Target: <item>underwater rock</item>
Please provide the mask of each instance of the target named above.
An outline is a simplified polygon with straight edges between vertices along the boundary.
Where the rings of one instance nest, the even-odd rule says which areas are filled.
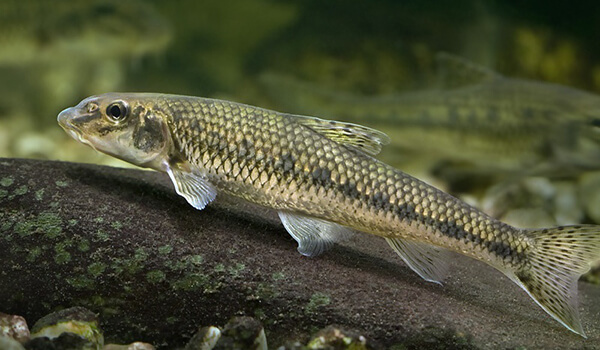
[[[32,328],[31,333],[32,339],[46,337],[54,342],[54,338],[61,338],[60,343],[74,344],[83,349],[100,349],[104,344],[104,340],[102,332],[98,326],[98,318],[94,313],[82,307],[73,307],[52,313],[38,320]]]
[[[440,348],[445,344],[466,340],[472,349],[525,348],[595,348],[600,342],[600,296],[599,286],[580,283],[580,312],[588,339],[572,334],[542,311],[523,291],[502,275],[485,264],[457,255],[448,264],[451,272],[443,286],[425,282],[404,265],[383,239],[368,235],[358,235],[317,258],[306,258],[297,252],[295,243],[282,227],[226,207],[218,207],[218,201],[199,213],[175,193],[167,175],[145,171],[83,164],[15,159],[0,159],[0,255],[2,259],[0,298],[4,313],[24,315],[32,321],[59,309],[78,305],[98,314],[107,342],[126,344],[141,339],[161,349],[183,348],[200,325],[223,325],[234,315],[250,315],[261,323],[272,346],[310,339],[315,330],[335,323],[342,329],[356,329],[367,339],[388,348],[410,344],[412,348]],[[452,331],[427,333],[428,329]]]
[[[251,317],[233,317],[225,326],[223,330],[213,326],[204,327],[199,330],[186,345],[185,350],[233,350],[237,349],[260,350],[268,350],[267,341],[263,327],[260,322]]]
[[[21,343],[14,339],[10,337],[4,335],[0,335],[0,349],[5,350],[25,350],[25,349]]]
[[[215,345],[212,349],[217,350],[233,350],[237,349],[260,350],[268,350],[267,341],[263,327],[258,321],[251,317],[234,317],[227,323],[221,333],[220,337]]]
[[[0,336],[11,338],[21,343],[27,341],[30,337],[30,332],[26,321],[23,317],[15,315],[11,315],[0,313]]]
[[[368,343],[366,338],[358,333],[351,331],[341,329],[335,326],[330,326],[318,332],[312,340],[308,343],[307,348],[317,350],[364,350],[379,349],[379,347],[374,347],[369,344]]]
[[[68,332],[64,332],[57,336],[52,338],[44,336],[33,338],[24,345],[27,350],[100,350],[103,348],[98,344],[96,344],[85,338],[77,334]]]
[[[155,350],[154,346],[150,344],[141,342],[136,342],[126,345],[108,344],[103,347],[102,350]]]
[[[188,343],[185,348],[185,350],[212,350],[221,336],[221,331],[219,328],[212,326],[208,326],[200,329],[192,338]]]

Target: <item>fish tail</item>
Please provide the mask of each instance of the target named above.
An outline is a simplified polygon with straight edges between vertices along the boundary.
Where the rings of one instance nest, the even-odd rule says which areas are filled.
[[[525,235],[530,239],[531,247],[527,252],[526,262],[519,269],[506,274],[521,287],[550,315],[570,330],[586,338],[581,323],[578,310],[577,282],[580,276],[590,270],[590,265],[595,261],[600,259],[600,226],[588,225],[577,225],[560,227],[548,229],[536,229],[524,230]]]

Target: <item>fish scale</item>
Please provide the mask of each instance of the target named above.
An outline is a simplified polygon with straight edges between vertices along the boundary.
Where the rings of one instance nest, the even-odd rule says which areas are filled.
[[[573,332],[584,335],[577,308],[577,278],[588,270],[590,263],[600,258],[600,228],[596,226],[578,226],[543,229],[518,229],[495,219],[460,200],[374,158],[388,139],[384,133],[359,125],[281,113],[227,101],[174,95],[111,93],[91,97],[59,114],[59,123],[71,136],[99,150],[135,164],[168,173],[177,192],[200,211],[222,192],[277,212],[284,227],[298,243],[298,252],[308,256],[317,256],[357,231],[383,237],[408,265],[427,281],[440,283],[447,269],[448,251],[454,251],[487,263],[502,272],[521,287],[549,314]]]

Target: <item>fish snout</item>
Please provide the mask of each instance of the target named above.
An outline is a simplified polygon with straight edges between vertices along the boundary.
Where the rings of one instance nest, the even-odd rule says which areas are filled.
[[[71,123],[72,118],[73,120],[74,112],[74,107],[70,107],[70,108],[65,109],[58,114],[57,120],[60,126],[65,129],[70,129],[73,127]]]

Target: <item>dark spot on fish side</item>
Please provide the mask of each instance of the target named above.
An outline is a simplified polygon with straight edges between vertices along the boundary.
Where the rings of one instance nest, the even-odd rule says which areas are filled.
[[[283,153],[280,158],[280,165],[283,169],[284,172],[289,172],[293,170],[295,165],[295,159],[291,154],[287,153]]]
[[[133,134],[133,143],[136,148],[146,152],[158,149],[164,144],[165,140],[160,122],[159,120],[147,115],[144,118],[142,123],[138,124]]]

